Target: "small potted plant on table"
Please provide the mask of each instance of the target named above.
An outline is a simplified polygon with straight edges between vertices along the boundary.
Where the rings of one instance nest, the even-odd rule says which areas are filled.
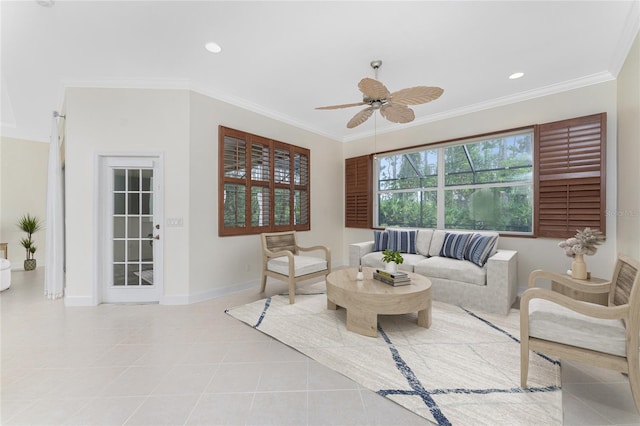
[[[382,254],[383,254],[382,261],[386,263],[385,270],[391,273],[396,273],[398,265],[403,263],[404,260],[402,256],[399,251],[394,251],[387,249],[385,249]]]
[[[33,257],[37,249],[33,241],[32,235],[41,228],[41,224],[38,218],[29,214],[26,214],[19,219],[17,226],[23,232],[27,233],[27,237],[20,240],[20,244],[26,249],[26,258],[24,262],[24,267],[25,271],[35,270],[36,266],[36,259]]]

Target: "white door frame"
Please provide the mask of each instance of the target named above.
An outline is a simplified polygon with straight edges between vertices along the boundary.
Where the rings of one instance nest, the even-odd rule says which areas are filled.
[[[95,169],[94,212],[94,270],[93,303],[97,305],[103,302],[103,290],[107,273],[105,269],[106,259],[112,259],[112,254],[107,252],[107,246],[106,241],[112,239],[108,233],[109,228],[105,225],[107,217],[111,216],[104,192],[108,184],[105,180],[109,177],[107,162],[114,159],[129,160],[133,161],[140,160],[152,161],[154,172],[154,223],[160,225],[159,229],[154,228],[154,233],[159,236],[159,240],[154,241],[154,283],[159,293],[159,301],[163,301],[164,291],[163,269],[164,227],[164,204],[163,200],[164,182],[163,176],[164,172],[164,157],[162,152],[106,152],[97,153],[94,160]]]

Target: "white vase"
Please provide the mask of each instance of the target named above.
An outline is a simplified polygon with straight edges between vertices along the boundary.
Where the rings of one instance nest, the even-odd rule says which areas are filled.
[[[391,273],[396,273],[398,268],[398,266],[396,263],[392,262],[388,262],[385,266],[385,271]]]
[[[587,266],[584,260],[584,256],[576,254],[572,263],[571,274],[573,278],[578,279],[587,279]]]

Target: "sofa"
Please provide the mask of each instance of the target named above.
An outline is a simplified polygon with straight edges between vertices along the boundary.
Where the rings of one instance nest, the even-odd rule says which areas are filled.
[[[349,267],[361,266],[384,269],[385,265],[382,261],[382,251],[386,248],[400,251],[404,261],[397,267],[401,271],[413,272],[428,277],[432,284],[432,299],[470,309],[506,315],[515,301],[518,289],[517,276],[517,251],[498,249],[499,234],[496,232],[425,229],[388,228],[374,231],[373,240],[349,245]]]

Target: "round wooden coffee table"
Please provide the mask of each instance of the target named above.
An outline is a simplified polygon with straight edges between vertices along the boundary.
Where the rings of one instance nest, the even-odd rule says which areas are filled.
[[[428,278],[414,273],[409,273],[411,284],[395,287],[373,279],[374,268],[363,268],[364,280],[360,281],[356,280],[357,269],[351,268],[333,271],[327,277],[327,309],[335,310],[339,306],[345,308],[347,316],[346,329],[366,336],[377,337],[377,314],[404,314],[414,312],[418,313],[418,325],[427,328],[431,326],[431,283]]]

